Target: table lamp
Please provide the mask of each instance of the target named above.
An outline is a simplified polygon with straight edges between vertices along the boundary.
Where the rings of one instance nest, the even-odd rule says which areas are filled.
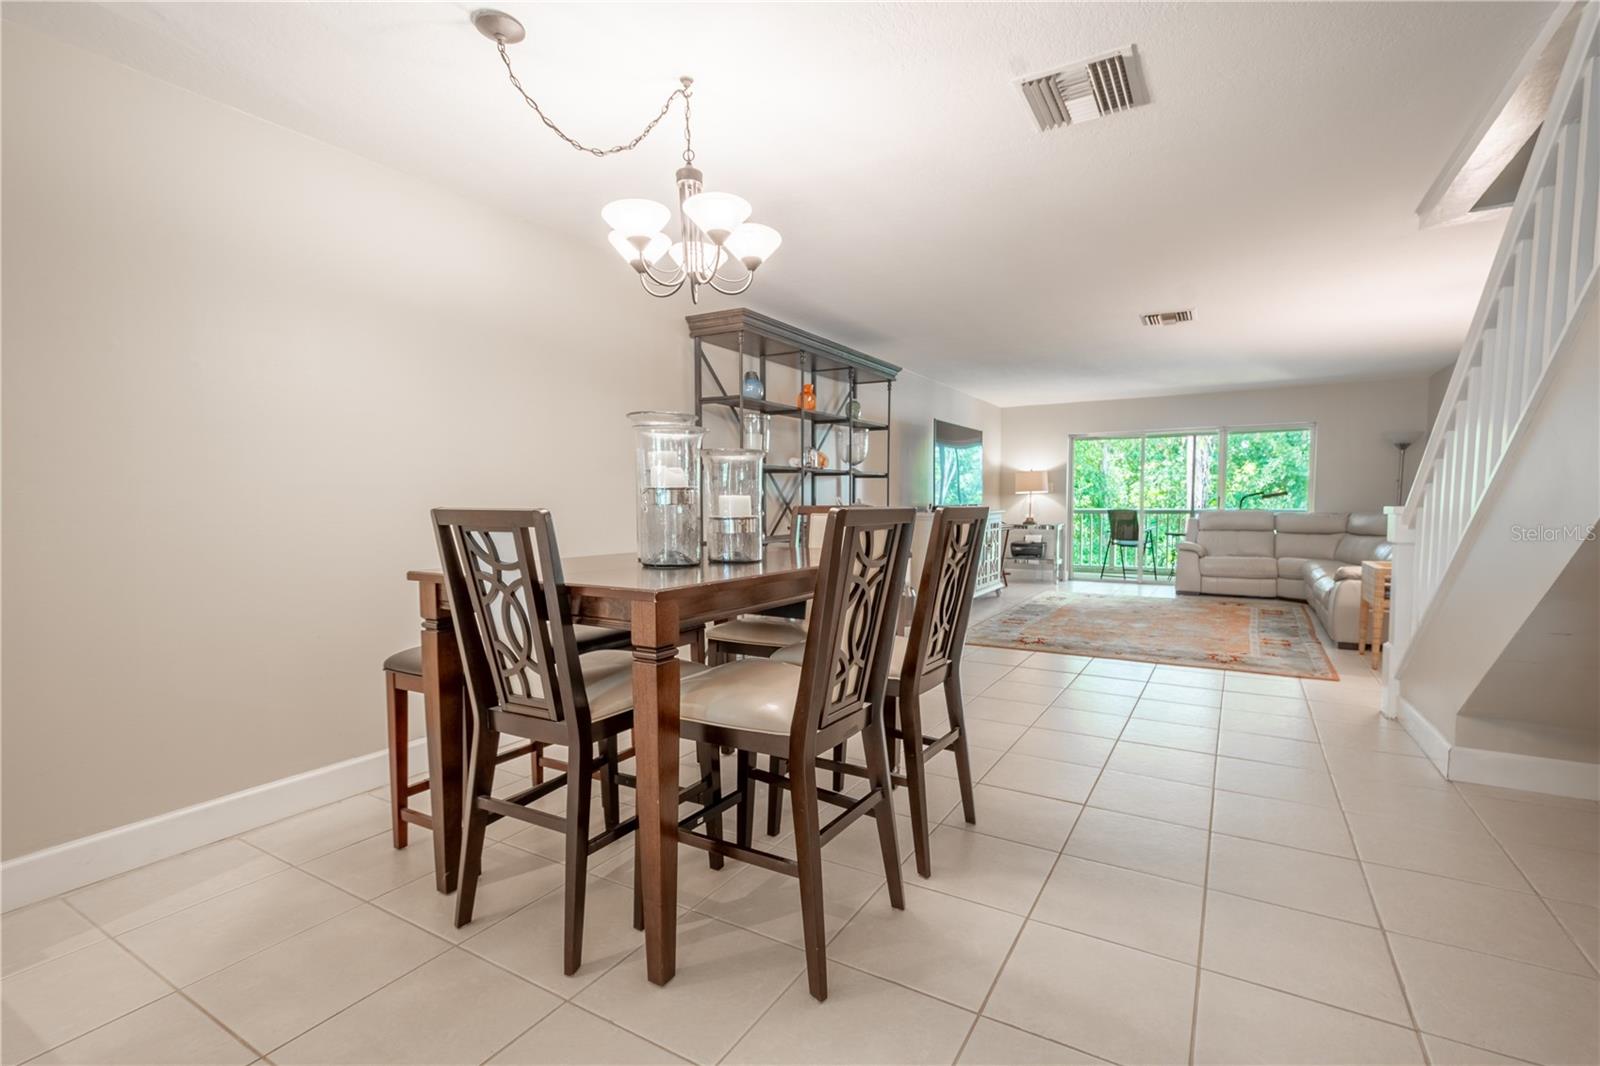
[[[1032,499],[1034,494],[1048,492],[1047,472],[1043,471],[1017,471],[1015,475],[1015,492],[1027,496],[1028,512],[1023,524],[1028,525],[1036,524],[1033,512]]]

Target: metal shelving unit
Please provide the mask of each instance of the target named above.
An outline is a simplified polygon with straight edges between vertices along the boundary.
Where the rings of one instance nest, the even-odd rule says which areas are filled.
[[[838,430],[843,437],[843,468],[823,468],[783,463],[764,464],[767,493],[765,532],[768,539],[777,539],[796,507],[836,502],[817,498],[818,485],[832,485],[837,502],[887,502],[892,446],[892,388],[900,367],[744,308],[687,316],[687,321],[694,348],[695,413],[708,430],[707,411],[725,410],[737,436],[743,413],[753,411],[774,417],[772,451],[779,451],[779,419],[792,421],[796,454],[803,461],[809,450],[823,451]],[[792,370],[799,385],[810,384],[818,393],[818,410],[770,399],[769,371],[776,368]],[[881,456],[882,469],[859,470],[851,463],[852,432],[855,428],[883,436],[869,438],[868,456]],[[882,386],[882,418],[849,417],[850,402],[873,398],[867,389]],[[745,371],[754,369],[762,382],[765,399],[743,397],[740,387]],[[731,390],[715,365],[715,352],[733,353],[737,358]],[[881,500],[863,500],[867,487],[882,484]]]

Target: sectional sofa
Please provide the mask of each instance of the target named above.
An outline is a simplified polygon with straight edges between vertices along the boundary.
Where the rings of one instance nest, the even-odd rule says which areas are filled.
[[[1380,514],[1226,511],[1205,511],[1189,520],[1185,540],[1179,544],[1176,579],[1178,593],[1256,597],[1277,597],[1308,602],[1331,639],[1345,647],[1356,643],[1362,561],[1390,559],[1386,517]]]

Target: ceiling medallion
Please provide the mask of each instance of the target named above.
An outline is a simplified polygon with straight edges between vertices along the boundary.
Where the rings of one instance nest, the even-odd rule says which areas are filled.
[[[652,120],[631,141],[603,149],[581,144],[552,121],[522,85],[514,71],[506,46],[525,39],[524,26],[510,15],[485,8],[472,13],[471,20],[480,33],[495,43],[511,84],[544,125],[574,149],[599,157],[630,151],[638,146],[669,113],[675,100],[682,98],[684,114],[683,165],[676,172],[679,240],[672,241],[665,231],[673,216],[667,205],[641,197],[614,201],[604,206],[600,215],[611,228],[608,238],[615,251],[635,270],[646,293],[667,298],[687,285],[691,300],[697,304],[702,286],[732,297],[748,290],[756,271],[779,247],[782,237],[773,227],[747,221],[753,209],[747,200],[729,193],[705,191],[702,171],[695,166],[690,119],[693,78],[683,77]]]

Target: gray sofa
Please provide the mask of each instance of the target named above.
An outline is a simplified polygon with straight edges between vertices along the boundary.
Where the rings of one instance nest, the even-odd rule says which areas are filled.
[[[1208,511],[1191,518],[1178,551],[1176,585],[1178,593],[1283,598],[1308,602],[1330,638],[1344,647],[1356,644],[1362,561],[1390,559],[1386,519],[1382,514],[1359,514],[1249,511]]]

